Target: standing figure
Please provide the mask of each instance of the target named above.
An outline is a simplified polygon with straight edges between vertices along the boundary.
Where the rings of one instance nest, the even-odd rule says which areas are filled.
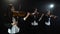
[[[32,15],[30,19],[31,20],[30,25],[31,33],[34,34],[38,34],[39,33],[39,29],[38,24],[39,26],[38,21],[38,17],[39,13],[37,7],[32,14],[31,12]]]
[[[18,20],[17,20],[18,19],[16,14],[13,14],[15,12],[15,13],[19,13],[17,11],[16,12],[14,6],[12,6],[12,4],[9,4],[11,6],[11,12],[12,12],[12,21],[13,23],[11,23],[12,27],[8,29],[8,32],[9,34],[15,34],[19,32],[20,28],[17,25],[18,24]],[[16,16],[15,15],[16,15]],[[16,17],[16,18],[15,18]]]
[[[50,11],[48,11],[46,15],[45,24],[45,25],[50,26],[51,26],[53,22],[53,18],[54,19],[58,16],[52,15]],[[51,22],[52,22],[52,23],[51,24]]]
[[[38,23],[36,21],[39,13],[37,11],[37,7],[33,13],[32,13],[34,21],[30,24],[33,26],[38,26]]]
[[[50,34],[55,31],[54,28],[55,28],[55,24],[54,19],[58,16],[56,16],[50,13],[52,12],[48,11],[44,18],[45,20],[44,25],[45,33],[50,33]]]

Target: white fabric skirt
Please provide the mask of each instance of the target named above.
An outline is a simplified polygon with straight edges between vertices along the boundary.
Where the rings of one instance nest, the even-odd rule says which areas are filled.
[[[10,34],[14,34],[19,32],[20,28],[18,28],[15,24],[14,27],[13,25],[11,29],[8,29],[8,33]]]

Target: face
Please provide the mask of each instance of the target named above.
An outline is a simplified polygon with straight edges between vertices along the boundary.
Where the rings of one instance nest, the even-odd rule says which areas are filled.
[[[38,8],[34,9],[37,10],[37,9]]]
[[[11,11],[14,11],[14,7],[13,8],[12,6]]]
[[[50,15],[50,11],[49,10],[47,14]]]
[[[37,8],[35,10],[37,13]]]
[[[11,6],[12,6],[12,4],[8,4]]]

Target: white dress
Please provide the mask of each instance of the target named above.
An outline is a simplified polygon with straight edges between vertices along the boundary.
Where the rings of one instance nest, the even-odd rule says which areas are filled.
[[[51,25],[50,21],[50,17],[47,23],[46,21],[45,23],[48,27],[49,26]]]
[[[19,32],[19,28],[15,25],[14,26],[13,25],[11,29],[8,29],[8,31],[10,34],[14,34]]]
[[[16,25],[13,25],[11,29],[8,29],[8,33],[10,34],[14,34],[19,32],[20,28]],[[13,17],[12,21],[13,19],[13,22],[15,22],[15,18]]]
[[[38,23],[34,20],[35,21],[31,23],[31,25],[36,26],[38,26]]]

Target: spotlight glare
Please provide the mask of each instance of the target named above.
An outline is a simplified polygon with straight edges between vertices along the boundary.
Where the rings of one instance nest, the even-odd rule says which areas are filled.
[[[50,8],[53,8],[54,6],[54,4],[52,4],[51,3]]]

